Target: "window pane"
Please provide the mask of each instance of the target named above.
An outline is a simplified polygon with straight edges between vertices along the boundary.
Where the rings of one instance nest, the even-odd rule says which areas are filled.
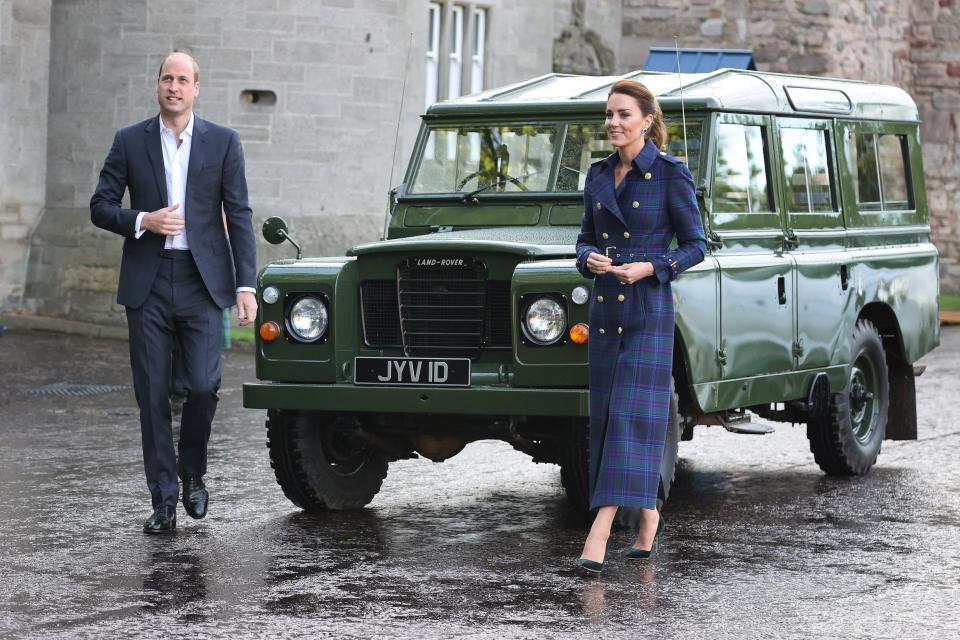
[[[425,104],[427,108],[438,101],[439,97],[438,91],[439,79],[439,44],[440,22],[440,6],[435,3],[430,3],[428,7],[428,20],[427,43],[425,62]]]
[[[911,208],[905,169],[906,147],[906,137],[901,135],[884,134],[879,136],[879,159],[884,209],[907,209]]]
[[[466,192],[486,187],[488,193],[530,191],[546,191],[552,162],[554,156],[557,126],[518,125],[514,126],[488,126],[432,129],[429,133],[424,153],[414,179],[411,193],[445,193]]]
[[[716,171],[713,194],[714,210],[718,212],[771,212],[770,191],[766,167],[765,142],[761,126],[722,123],[718,126]]]
[[[474,30],[472,62],[471,77],[471,93],[478,93],[482,91],[484,87],[484,70],[485,54],[486,32],[486,9],[475,9],[473,18]]]
[[[788,210],[792,212],[811,212],[834,211],[829,167],[827,139],[826,132],[822,130],[783,128],[780,132],[785,174],[787,181]]]
[[[602,124],[569,124],[563,147],[556,191],[583,191],[587,173],[590,165],[594,162],[608,156],[614,149],[609,142],[605,128]]]
[[[461,96],[464,26],[464,16],[463,7],[455,6],[452,10],[452,27],[450,47],[448,77],[448,87],[447,98],[452,99]]]
[[[876,149],[876,136],[872,134],[854,134],[855,143],[849,146],[849,151],[852,161],[850,165],[854,170],[855,191],[859,208],[866,210],[879,210],[881,206]]]
[[[702,122],[687,120],[686,131],[687,135],[686,144],[689,158],[685,158],[683,130],[682,122],[667,120],[666,125],[668,134],[667,153],[676,157],[687,164],[696,184],[698,180],[700,161],[700,145],[702,129]]]

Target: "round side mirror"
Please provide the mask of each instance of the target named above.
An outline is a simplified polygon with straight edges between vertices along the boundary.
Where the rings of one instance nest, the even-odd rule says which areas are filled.
[[[287,226],[284,220],[279,217],[270,217],[264,221],[262,228],[262,234],[266,241],[272,244],[279,244],[284,242],[287,238]]]

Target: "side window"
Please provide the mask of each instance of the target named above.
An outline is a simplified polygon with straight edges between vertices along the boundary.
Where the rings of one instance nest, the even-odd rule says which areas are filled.
[[[906,173],[907,144],[905,135],[891,134],[855,133],[853,142],[848,149],[858,208],[866,211],[889,210],[904,210],[913,208]]]
[[[591,164],[610,155],[614,151],[603,124],[570,124],[564,141],[556,190],[565,192],[583,190],[587,172]],[[686,126],[688,159],[684,158],[683,126],[680,122],[666,121],[668,138],[666,152],[687,163],[695,182],[698,178],[700,161],[700,148],[703,126],[702,121],[688,121]]]
[[[666,153],[676,157],[687,164],[695,183],[699,180],[700,147],[703,125],[699,122],[687,122],[686,127],[687,146],[686,151],[689,155],[689,159],[685,157],[683,130],[683,124],[679,121],[666,121],[668,137]]]
[[[879,138],[878,148],[879,162],[884,208],[888,210],[894,209],[903,210],[912,208],[908,188],[906,172],[907,144],[905,135],[881,134]]]
[[[715,212],[752,213],[773,211],[772,195],[767,168],[768,158],[764,127],[757,125],[745,125],[729,123],[719,123],[717,135],[717,153],[713,192],[713,207]]]
[[[608,156],[613,150],[603,124],[570,124],[563,145],[556,191],[582,191],[585,185],[586,177],[589,168],[592,163]]]
[[[786,198],[789,212],[798,213],[831,212],[836,210],[832,176],[829,159],[829,144],[827,132],[823,130],[791,128],[784,127],[780,131],[780,137],[787,188]]]

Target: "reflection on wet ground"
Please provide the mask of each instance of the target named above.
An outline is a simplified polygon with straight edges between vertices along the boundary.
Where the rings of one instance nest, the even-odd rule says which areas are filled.
[[[627,563],[618,554],[631,543],[631,531],[617,530],[609,545],[608,568],[599,578],[582,578],[572,570],[585,532],[583,522],[566,506],[556,466],[536,465],[501,442],[477,442],[446,464],[417,460],[393,464],[383,489],[369,509],[351,513],[304,514],[288,503],[274,481],[264,446],[263,413],[241,409],[240,384],[253,376],[250,354],[230,353],[210,460],[211,515],[195,522],[179,511],[177,536],[153,538],[138,531],[150,505],[143,481],[134,401],[129,391],[82,398],[41,398],[24,395],[28,388],[59,381],[122,385],[128,377],[125,344],[50,335],[9,333],[0,338],[3,383],[0,387],[0,568],[0,637],[48,637],[186,635],[201,637],[265,636],[542,638],[547,637],[780,637],[911,638],[948,636],[960,628],[960,429],[946,409],[960,387],[960,330],[946,330],[943,347],[927,358],[928,372],[918,381],[921,441],[885,444],[875,470],[866,478],[827,478],[814,466],[802,429],[779,425],[773,436],[740,436],[705,428],[681,448],[682,461],[665,515],[668,525],[658,555],[648,563]]]

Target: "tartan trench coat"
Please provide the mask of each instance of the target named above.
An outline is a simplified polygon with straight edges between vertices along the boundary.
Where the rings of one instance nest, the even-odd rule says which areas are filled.
[[[674,332],[674,309],[670,282],[686,269],[704,260],[705,238],[691,174],[683,162],[660,151],[649,139],[617,189],[613,172],[618,160],[617,152],[589,167],[584,192],[584,212],[576,248],[578,269],[586,278],[595,278],[589,316],[590,335],[588,345],[590,402],[589,452],[590,510],[613,505],[631,508],[656,508],[658,495],[663,497],[660,474],[670,405]],[[605,253],[618,262],[652,262],[656,274],[630,285],[621,283],[611,274],[596,276],[587,269],[586,260],[590,252]],[[675,236],[679,246],[669,248]]]

